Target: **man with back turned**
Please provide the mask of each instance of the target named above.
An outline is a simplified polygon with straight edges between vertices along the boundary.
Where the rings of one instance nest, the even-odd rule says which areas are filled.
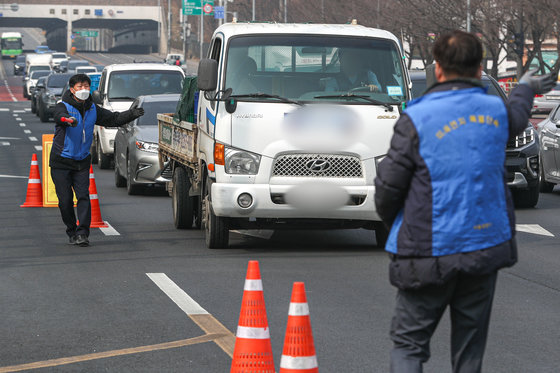
[[[375,182],[377,211],[386,225],[391,228],[386,248],[391,258],[389,273],[391,284],[398,288],[390,335],[394,345],[391,354],[391,372],[422,372],[422,366],[430,357],[429,342],[443,313],[449,305],[451,319],[451,361],[454,373],[475,373],[481,371],[498,269],[515,265],[517,258],[514,211],[505,176],[505,150],[508,140],[522,132],[527,126],[534,95],[549,91],[555,84],[550,76],[534,76],[535,71],[530,71],[521,78],[519,86],[512,91],[507,102],[487,94],[481,83],[482,45],[475,35],[460,31],[454,31],[440,37],[434,44],[435,73],[437,82],[425,95],[411,102],[396,124],[388,155],[379,165]]]

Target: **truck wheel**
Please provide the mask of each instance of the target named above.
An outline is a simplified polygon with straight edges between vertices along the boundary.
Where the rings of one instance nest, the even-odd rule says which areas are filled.
[[[536,185],[524,190],[515,190],[513,194],[514,203],[515,207],[522,208],[532,208],[536,206],[538,202],[540,189],[539,184]]]
[[[203,224],[205,231],[205,238],[207,247],[211,249],[227,248],[229,243],[229,231],[227,218],[216,216],[213,211],[209,190],[209,181],[208,179],[204,186],[204,197],[202,205],[202,212],[204,217]]]
[[[544,193],[550,193],[553,191],[555,184],[553,183],[547,182],[544,177],[544,168],[542,163],[541,162],[539,175],[540,179],[540,191]]]
[[[111,157],[104,154],[102,151],[100,143],[99,138],[96,139],[96,144],[97,162],[100,169],[109,169],[111,165]]]
[[[139,185],[134,183],[131,167],[130,160],[127,154],[127,172],[126,183],[127,191],[128,195],[135,195],[139,194],[141,186]]]
[[[377,247],[382,248],[384,248],[388,239],[389,233],[389,232],[385,226],[382,222],[375,222],[374,225],[376,240]]]
[[[173,173],[172,204],[174,224],[177,229],[188,229],[192,228],[193,220],[193,212],[194,208],[193,204],[194,198],[189,197],[189,190],[191,186],[190,180],[184,168],[180,167],[176,167]]]

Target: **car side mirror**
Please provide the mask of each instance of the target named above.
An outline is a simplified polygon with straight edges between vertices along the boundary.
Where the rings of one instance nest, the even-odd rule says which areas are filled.
[[[45,85],[44,84],[40,84],[40,83],[36,85],[36,89],[46,88],[45,87]]]
[[[218,65],[216,60],[210,59],[201,59],[198,68],[198,88],[203,91],[212,91],[216,90],[217,86]]]
[[[98,105],[102,105],[103,103],[103,95],[98,90],[94,90],[92,93],[92,98],[94,103]]]

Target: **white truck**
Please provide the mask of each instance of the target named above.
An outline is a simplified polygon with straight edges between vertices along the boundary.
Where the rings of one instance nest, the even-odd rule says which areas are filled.
[[[340,25],[229,23],[215,29],[207,58],[200,61],[197,78],[198,100],[192,99],[195,94],[184,91],[181,105],[189,106],[190,118],[182,118],[164,113],[158,114],[159,130],[159,154],[163,172],[174,176],[168,186],[172,199],[174,224],[178,228],[204,227],[208,248],[223,248],[229,245],[229,231],[233,229],[326,228],[363,228],[375,230],[377,245],[383,245],[388,235],[376,212],[374,201],[374,182],[377,164],[386,155],[395,122],[405,101],[409,99],[411,85],[398,39],[391,33],[354,24]]]

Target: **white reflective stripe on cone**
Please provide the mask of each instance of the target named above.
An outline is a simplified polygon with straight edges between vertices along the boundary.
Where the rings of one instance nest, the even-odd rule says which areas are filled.
[[[308,316],[309,314],[309,307],[307,303],[290,303],[289,310],[289,316]]]
[[[291,356],[283,355],[281,357],[280,367],[286,369],[312,369],[318,367],[317,358],[316,356],[295,357]]]
[[[94,174],[92,173],[90,173],[89,176],[90,179],[94,179]]]
[[[240,338],[253,339],[269,339],[270,335],[269,328],[246,327],[242,326],[238,326],[236,336]]]
[[[34,165],[38,165],[38,161],[31,161],[31,165],[33,166]]]
[[[28,183],[31,184],[41,184],[41,180],[39,179],[29,179]]]
[[[98,195],[96,194],[90,194],[90,199],[98,199]]]
[[[253,280],[246,279],[245,281],[244,290],[247,291],[263,291],[262,281],[261,279]]]

